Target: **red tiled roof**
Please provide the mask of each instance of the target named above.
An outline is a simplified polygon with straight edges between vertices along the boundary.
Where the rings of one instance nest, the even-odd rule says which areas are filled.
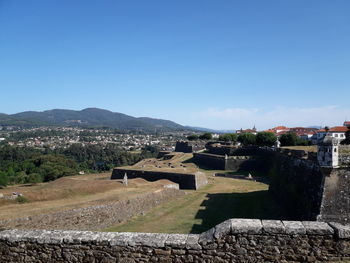
[[[338,126],[334,127],[330,128],[330,130],[328,131],[335,132],[345,132],[349,129],[347,127],[343,126]]]
[[[329,132],[344,132],[348,131],[348,128],[344,126],[334,126],[336,127],[331,127],[329,130]],[[321,129],[316,131],[319,133],[320,132],[326,132],[326,130],[325,129]]]
[[[278,126],[271,129],[272,130],[287,130],[290,128],[283,126]]]
[[[287,134],[289,131],[288,130],[285,130],[278,132],[277,135]]]

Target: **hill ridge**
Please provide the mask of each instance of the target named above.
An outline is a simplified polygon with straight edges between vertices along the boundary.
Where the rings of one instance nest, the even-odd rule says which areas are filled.
[[[6,114],[0,113],[0,125],[13,125],[27,127],[44,126],[42,125],[55,126],[77,126],[104,127],[125,130],[136,130],[153,131],[159,129],[163,131],[185,130],[189,130],[188,128],[169,120],[147,117],[135,117],[122,113],[109,111],[109,110],[92,107],[80,110],[58,109],[54,109],[42,111],[26,111],[13,114]]]

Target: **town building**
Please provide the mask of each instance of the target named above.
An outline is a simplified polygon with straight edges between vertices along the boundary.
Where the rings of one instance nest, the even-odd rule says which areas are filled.
[[[345,139],[345,134],[347,130],[348,132],[348,127],[344,126],[335,126],[335,127],[320,129],[317,132],[317,142],[320,142],[326,135],[328,130],[329,135],[334,138],[338,140],[339,142]]]
[[[251,129],[244,129],[243,131],[242,127],[240,130],[236,130],[236,134],[238,134],[251,133],[256,135],[257,134],[257,130],[254,124],[254,127]]]

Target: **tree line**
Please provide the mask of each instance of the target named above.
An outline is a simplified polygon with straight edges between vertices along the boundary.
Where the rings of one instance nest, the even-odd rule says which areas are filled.
[[[222,141],[234,143],[240,142],[241,144],[245,146],[250,145],[271,146],[276,142],[277,138],[273,133],[267,132],[260,132],[256,134],[257,135],[250,133],[244,133],[240,134],[232,133],[221,134],[219,137],[219,141]],[[213,138],[211,133],[205,133],[201,135],[191,135],[186,138],[191,141],[200,140],[210,140]]]
[[[219,141],[230,142],[234,144],[238,142],[245,146],[253,145],[266,146],[273,146],[276,142],[278,138],[274,133],[268,132],[258,132],[257,134],[249,133],[243,133],[239,134],[233,133],[227,133],[219,135]],[[286,134],[282,134],[279,138],[282,147],[283,146],[310,145],[312,142],[302,139],[293,132],[287,132]],[[199,140],[211,140],[213,135],[209,133],[205,133],[201,135],[191,135],[186,138],[191,141]]]
[[[48,149],[42,150],[26,147],[16,147],[8,145],[0,146],[0,186],[5,186],[9,184],[30,183],[35,183],[51,181],[64,176],[74,175],[83,170],[87,172],[107,171],[114,167],[118,166],[131,165],[145,158],[149,158],[157,156],[159,151],[157,147],[147,146],[139,153],[131,153],[126,151],[114,144],[109,144],[105,146],[99,145],[90,145],[84,146],[81,144],[74,144],[67,148],[61,148],[53,150]]]

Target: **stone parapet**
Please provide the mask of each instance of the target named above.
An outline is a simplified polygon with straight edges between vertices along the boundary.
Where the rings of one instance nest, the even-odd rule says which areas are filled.
[[[308,262],[338,260],[345,260],[350,258],[350,227],[336,223],[329,223],[310,221],[289,221],[246,219],[230,219],[201,234],[121,233],[78,231],[16,230],[7,230],[0,232],[0,262],[205,262]]]

